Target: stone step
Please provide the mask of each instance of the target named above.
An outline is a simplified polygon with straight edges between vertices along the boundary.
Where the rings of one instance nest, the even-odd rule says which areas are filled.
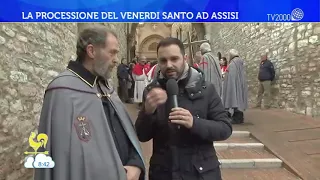
[[[259,143],[259,141],[258,141],[254,138],[251,136],[231,136],[231,137],[224,141],[220,141],[218,142],[231,143]]]
[[[264,149],[246,148],[227,148],[229,149],[221,150],[217,151],[217,155],[219,159],[255,159],[272,158],[276,158],[275,156],[266,150]]]
[[[241,169],[260,168],[281,168],[283,161],[277,158],[264,158],[262,159],[219,159],[219,161],[221,164],[220,166],[222,169],[227,168],[236,169],[241,168]]]
[[[214,143],[214,146],[217,151],[229,149],[250,149],[248,148],[253,149],[264,149],[264,145],[261,143]]]
[[[221,169],[222,176],[223,180],[258,180],[256,179],[263,180],[296,180],[300,179],[284,168],[279,168],[275,169]]]
[[[231,137],[249,137],[251,134],[249,131],[233,131]]]

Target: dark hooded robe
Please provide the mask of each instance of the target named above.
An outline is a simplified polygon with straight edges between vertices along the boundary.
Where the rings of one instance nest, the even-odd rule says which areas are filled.
[[[80,63],[71,61],[68,66],[68,69],[53,80],[46,89],[40,120],[39,129],[39,133],[46,133],[48,136],[48,143],[46,148],[55,163],[54,169],[37,169],[35,172],[35,180],[126,180],[126,172],[123,166],[127,165],[139,167],[141,170],[141,175],[140,180],[144,179],[145,172],[142,151],[134,129],[133,124],[123,104],[114,90],[107,81],[99,79],[91,74]]]

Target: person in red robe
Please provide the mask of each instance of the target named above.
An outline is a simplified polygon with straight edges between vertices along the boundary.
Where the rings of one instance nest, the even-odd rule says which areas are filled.
[[[134,66],[132,74],[133,78],[135,82],[134,93],[134,102],[137,103],[141,104],[142,102],[143,92],[146,86],[147,76],[146,69],[147,71],[148,67],[145,68],[146,62],[146,57],[143,56],[139,58],[139,62]]]
[[[227,57],[222,57],[220,61],[220,66],[222,74],[223,79],[225,76],[226,71],[227,73],[228,62],[226,58]]]
[[[142,64],[140,61],[138,63],[134,65],[132,73],[137,76],[139,76],[143,74],[145,70],[145,66],[143,62]]]

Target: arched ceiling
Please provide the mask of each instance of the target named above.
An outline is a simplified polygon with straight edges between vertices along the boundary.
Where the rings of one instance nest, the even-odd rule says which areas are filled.
[[[140,43],[139,50],[142,51],[147,50],[150,45],[155,42],[159,42],[161,40],[165,38],[157,34],[152,34],[154,35],[151,35],[142,40],[141,45]]]

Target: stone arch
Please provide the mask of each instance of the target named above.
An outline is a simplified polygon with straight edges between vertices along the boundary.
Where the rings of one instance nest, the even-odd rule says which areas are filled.
[[[163,37],[162,36],[157,34],[152,34],[154,35],[151,35],[142,40],[141,45],[140,43],[139,51],[142,52],[144,51],[142,50],[147,50],[147,49],[151,44],[155,42],[159,42],[161,40],[165,38]]]
[[[151,43],[148,47],[148,51],[156,51],[157,50],[158,42],[155,42]]]
[[[146,57],[147,59],[148,60],[153,61],[157,59],[157,55],[156,50],[158,44],[164,37],[158,34],[154,34],[147,37],[142,40],[139,46],[139,50],[138,52],[139,56],[142,55]]]

